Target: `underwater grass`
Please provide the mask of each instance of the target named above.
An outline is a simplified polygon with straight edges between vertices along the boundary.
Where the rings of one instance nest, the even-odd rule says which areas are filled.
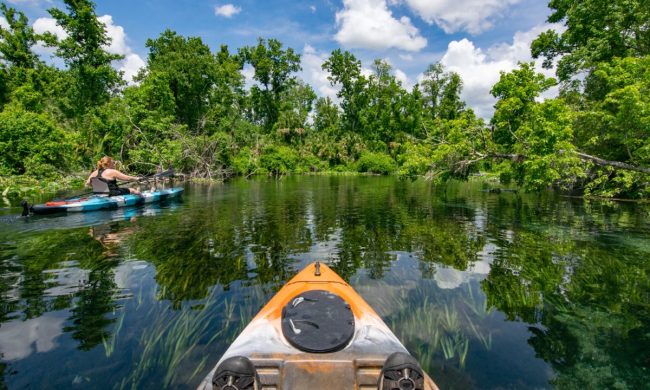
[[[460,294],[457,290],[453,293],[437,288],[432,281],[423,281],[413,286],[395,285],[382,280],[373,280],[365,283],[360,279],[351,281],[360,293],[367,296],[372,305],[404,344],[418,359],[422,366],[431,369],[437,359],[455,364],[461,369],[465,367],[472,339],[488,351],[492,348],[492,334],[484,324],[494,310],[487,308],[486,300],[476,293],[470,283]],[[379,290],[383,293],[373,293]]]
[[[105,356],[108,358],[112,356],[116,349],[118,337],[121,330],[123,326],[126,313],[127,312],[123,311],[115,325],[114,329],[112,333],[111,332],[112,336],[109,340],[102,336],[102,343],[104,347],[105,352]]]
[[[120,388],[138,389],[151,385],[151,382],[160,381],[161,387],[173,387],[181,383],[189,383],[200,375],[206,374],[208,364],[215,364],[218,358],[218,351],[228,346],[251,320],[261,302],[265,300],[266,296],[261,287],[255,286],[246,289],[245,297],[233,296],[223,299],[220,287],[214,287],[202,305],[185,305],[179,310],[172,309],[167,301],[154,301],[144,318],[151,318],[150,325],[144,329],[139,341],[142,350],[128,378],[123,378]],[[163,378],[151,379],[156,373],[164,373]]]

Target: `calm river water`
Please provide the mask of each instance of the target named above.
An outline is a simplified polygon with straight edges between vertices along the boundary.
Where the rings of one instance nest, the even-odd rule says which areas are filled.
[[[132,209],[23,220],[15,216],[17,209],[0,209],[0,388],[195,388],[238,333],[271,296],[303,266],[317,259],[328,263],[374,307],[442,389],[645,388],[650,381],[650,208],[644,205],[576,200],[549,194],[488,193],[480,182],[433,187],[430,182],[371,177],[291,177],[278,180],[239,180],[212,186],[187,185],[183,201]]]

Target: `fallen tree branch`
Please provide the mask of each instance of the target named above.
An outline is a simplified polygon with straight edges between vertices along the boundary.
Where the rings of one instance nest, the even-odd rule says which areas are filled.
[[[576,151],[572,151],[576,154],[576,156],[583,160],[588,160],[600,166],[610,166],[616,168],[650,174],[650,168],[636,166],[622,162],[606,160],[601,158]],[[461,161],[456,165],[460,165],[463,169],[472,164],[487,158],[494,158],[509,159],[516,162],[521,162],[527,158],[527,156],[520,154],[494,153],[484,154],[476,152],[474,153],[481,158],[474,160],[465,160]],[[559,153],[564,153],[564,150],[560,150]]]
[[[575,154],[580,158],[584,160],[588,160],[593,162],[597,165],[604,166],[611,166],[617,168],[650,174],[650,168],[643,167],[631,165],[626,163],[615,161],[604,160],[604,159],[576,151]]]

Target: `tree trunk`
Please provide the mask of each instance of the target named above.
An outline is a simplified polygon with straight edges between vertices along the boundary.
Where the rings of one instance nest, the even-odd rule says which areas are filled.
[[[650,168],[636,166],[621,162],[605,160],[600,158],[579,152],[575,151],[576,155],[580,158],[584,160],[588,160],[593,162],[597,165],[604,166],[610,166],[621,169],[628,170],[650,174]]]
[[[600,166],[610,166],[615,168],[634,171],[643,173],[650,174],[650,168],[637,166],[617,161],[606,160],[598,157],[576,151],[574,152],[581,160],[588,160]],[[518,162],[520,162],[527,158],[527,156],[519,154],[490,153],[486,155],[478,154],[483,158],[496,158],[509,159]],[[560,151],[562,154],[564,151]]]

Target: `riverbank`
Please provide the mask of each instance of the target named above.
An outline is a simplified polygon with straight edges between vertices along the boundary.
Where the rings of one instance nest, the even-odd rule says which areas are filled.
[[[22,175],[0,176],[0,200],[4,206],[16,206],[22,199],[29,198],[39,197],[50,194],[54,194],[61,191],[78,189],[82,189],[86,177],[79,173],[64,176],[48,178],[38,178]]]
[[[79,172],[62,176],[46,178],[38,178],[21,175],[16,175],[4,177],[0,175],[0,202],[7,207],[17,207],[21,200],[27,199],[32,201],[50,196],[56,196],[58,193],[84,189],[84,182],[86,178],[86,173]],[[497,194],[503,192],[523,192],[524,190],[516,186],[506,186],[500,183],[497,174],[486,172],[468,177],[468,181],[481,182],[485,184],[485,191]],[[325,171],[295,172],[277,176],[278,177],[291,175],[316,176],[385,176],[386,174],[374,172],[368,172],[333,170],[323,170]],[[601,201],[629,202],[640,203],[650,203],[650,199],[632,199],[596,196],[564,194],[560,192],[561,196],[570,198]],[[182,173],[177,173],[177,179],[199,184],[206,184],[223,182],[233,178],[211,179],[200,177],[195,177]],[[413,179],[422,178],[428,179],[426,175],[419,175],[412,177],[402,175],[398,173],[389,173],[387,176],[393,176]],[[267,176],[273,176],[267,172],[260,171],[246,176],[245,178]]]

